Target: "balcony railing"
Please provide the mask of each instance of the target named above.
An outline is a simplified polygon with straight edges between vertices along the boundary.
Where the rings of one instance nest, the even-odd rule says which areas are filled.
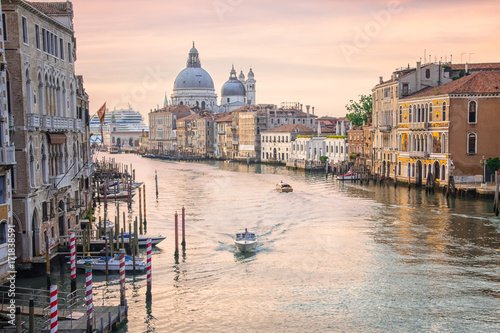
[[[410,123],[409,125],[409,129],[415,131],[424,131],[428,130],[429,126],[429,123],[427,122],[420,122],[416,123]]]
[[[27,116],[27,126],[28,130],[33,131],[39,128],[40,126],[40,116],[37,114],[32,113],[28,113]]]
[[[429,155],[428,152],[418,151],[411,151],[413,152],[409,152],[409,157],[411,158],[424,159],[428,158]]]
[[[50,177],[51,184],[55,187],[54,188],[60,189],[65,187],[69,187],[71,184],[71,175],[67,174],[65,175],[61,175]]]
[[[0,147],[0,165],[14,165],[16,164],[15,157],[15,146],[11,145],[13,146],[4,147]]]
[[[27,115],[28,130],[35,130],[39,128],[44,131],[54,131],[58,132],[73,131],[82,131],[82,119],[76,119],[63,117],[59,117],[48,115],[40,115],[32,113]]]

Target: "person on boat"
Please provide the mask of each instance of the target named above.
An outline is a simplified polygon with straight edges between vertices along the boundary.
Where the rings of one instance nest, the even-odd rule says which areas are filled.
[[[246,238],[247,236],[247,232],[248,234],[247,228],[245,228],[245,232],[243,233],[243,237]]]

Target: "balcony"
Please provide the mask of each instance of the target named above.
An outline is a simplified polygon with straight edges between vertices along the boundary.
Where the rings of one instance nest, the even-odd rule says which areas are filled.
[[[59,117],[47,115],[28,114],[28,130],[31,123],[36,123],[36,118],[39,117],[39,125],[40,129],[44,131],[55,132],[80,131],[82,130],[82,119],[76,119],[63,117]]]
[[[27,129],[30,131],[34,131],[40,128],[40,116],[37,114],[32,113],[28,113],[27,116]]]
[[[50,177],[50,183],[57,189],[61,189],[67,187],[69,187],[71,184],[71,175],[67,174],[65,175],[61,175]]]
[[[409,123],[409,129],[413,131],[427,131],[429,127],[429,123],[427,122],[420,122],[416,123]]]
[[[429,155],[428,152],[418,151],[413,151],[408,153],[410,158],[419,159],[427,159]]]
[[[14,165],[16,164],[15,157],[15,146],[11,145],[13,146],[4,147],[0,147],[0,165],[5,166],[10,165]]]
[[[380,132],[389,133],[391,132],[392,126],[390,125],[383,125],[379,126],[379,128]]]

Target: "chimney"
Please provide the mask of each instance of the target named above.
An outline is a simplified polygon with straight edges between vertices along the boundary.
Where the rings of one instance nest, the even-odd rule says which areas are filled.
[[[300,111],[303,111],[303,104],[300,104]]]
[[[422,63],[418,62],[416,64],[416,79],[417,83],[416,87],[416,91],[420,91],[421,89],[421,64]]]
[[[380,84],[383,83],[383,76],[380,76],[379,78],[379,82]]]
[[[469,69],[468,62],[466,62],[465,67],[465,75],[468,75],[469,73]]]
[[[307,114],[309,115],[310,109],[310,105],[306,105]]]
[[[312,115],[316,114],[315,113],[315,108],[313,105],[312,110]]]

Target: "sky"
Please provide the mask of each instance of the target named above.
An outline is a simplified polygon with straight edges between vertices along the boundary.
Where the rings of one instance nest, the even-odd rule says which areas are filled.
[[[387,80],[395,69],[415,65],[426,56],[426,60],[458,63],[473,62],[500,62],[500,2],[496,0],[473,1],[457,0],[380,1],[288,0],[72,0],[74,8],[74,26],[77,43],[76,73],[84,76],[84,86],[90,98],[90,114],[94,114],[105,101],[110,110],[130,105],[146,118],[149,111],[163,105],[165,94],[170,98],[176,76],[186,65],[188,53],[194,41],[200,55],[201,65],[212,77],[219,102],[221,87],[228,80],[232,64],[239,74],[241,69],[246,76],[251,66],[256,78],[256,103],[279,105],[283,102],[296,102],[315,107],[315,114],[321,116],[346,116],[345,105],[362,94],[369,94],[381,75]]]

